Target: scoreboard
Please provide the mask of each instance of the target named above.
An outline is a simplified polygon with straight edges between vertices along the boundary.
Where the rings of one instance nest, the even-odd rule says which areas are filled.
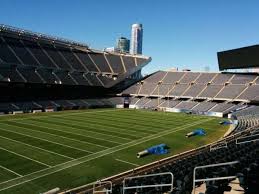
[[[254,68],[259,67],[259,45],[252,45],[254,46],[250,46],[236,49],[219,52],[217,53],[219,68],[219,70],[232,69],[250,68]]]

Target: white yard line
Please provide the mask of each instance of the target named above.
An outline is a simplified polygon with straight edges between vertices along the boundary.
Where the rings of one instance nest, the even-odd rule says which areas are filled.
[[[126,161],[119,159],[115,159],[115,160],[120,162],[129,164],[137,167],[141,165],[136,164]]]
[[[87,123],[73,119],[67,118],[68,122],[69,120],[73,122],[72,124],[71,122],[72,125],[80,127],[80,126],[81,125],[83,124],[87,125]],[[98,132],[89,131],[89,132],[103,135],[108,136],[109,136],[122,139],[127,140],[133,140],[128,138],[112,135],[106,134]],[[102,128],[101,130],[103,131],[116,133],[119,134],[124,135],[128,135],[128,133],[124,133],[116,132],[111,130],[107,130]],[[59,120],[65,120],[62,118],[51,118],[55,120],[58,119],[57,123],[58,122],[64,124],[69,124],[66,122],[62,122]],[[96,123],[94,124],[102,127],[106,127],[105,125]],[[138,136],[132,135],[132,137],[135,136],[133,137],[138,138]],[[79,125],[75,124],[73,123],[76,123],[81,124]],[[76,127],[71,127],[74,128]]]
[[[90,131],[86,129],[87,130],[81,129],[79,127],[81,126],[71,123],[73,124],[71,125],[78,126],[78,128],[77,127],[67,126],[67,124],[71,124],[70,122],[63,122],[59,120],[57,122],[55,119],[57,118],[54,118],[54,122],[61,123],[62,124],[57,124],[49,123],[50,122],[46,121],[47,124],[52,125],[61,126],[63,125],[60,125],[63,124],[65,125],[65,127],[78,130],[85,132],[92,133],[98,135],[104,136],[108,136],[116,138],[118,138],[126,140],[131,140],[133,139],[125,138],[121,137],[107,134],[98,132]],[[116,142],[114,141],[101,138],[98,138],[91,136],[80,135],[83,136],[88,137],[104,141],[113,142],[111,143],[121,144],[121,142]],[[52,129],[52,130],[54,129],[49,127],[43,126],[42,125],[40,126],[45,128]],[[38,122],[39,124],[39,121],[35,120],[31,121],[34,122]],[[88,124],[86,123],[80,123],[86,125]],[[77,123],[78,123],[80,122],[75,122]],[[59,117],[58,119],[60,119]],[[63,120],[62,118],[61,120]],[[72,121],[74,122],[76,121]],[[56,130],[55,128],[54,130]]]
[[[123,126],[123,121],[122,124],[116,128],[112,126],[109,126],[107,127],[113,129],[112,133],[113,132],[121,134],[128,134],[129,131],[133,133],[143,133],[143,135],[146,135],[150,133],[147,133],[152,131],[150,130],[145,130],[146,132],[135,130],[131,128],[128,128],[124,129]],[[79,120],[80,118],[83,119],[85,118],[81,116],[77,116],[76,119],[77,118],[76,120],[75,117],[68,117],[65,116],[65,117],[62,118],[68,118],[66,119],[78,122],[82,122],[82,120]],[[111,121],[115,122],[119,122],[117,123],[121,122],[119,118],[118,119],[114,119]],[[91,123],[91,125],[95,124],[103,127],[104,126],[98,123]],[[119,133],[118,131],[114,131],[114,129],[119,130]],[[133,136],[138,137],[140,136],[133,135]],[[102,118],[99,118],[99,120],[102,120]],[[136,123],[139,121],[135,121]],[[151,132],[155,132],[154,130]],[[126,132],[126,133],[123,132],[127,131]],[[110,121],[112,120],[107,120]],[[127,124],[129,124],[128,122]]]
[[[93,139],[104,141],[117,144],[123,144],[120,142],[114,141],[101,138],[94,137],[90,136],[85,136],[88,137],[89,137]],[[64,125],[68,125],[67,124],[66,122],[63,122],[59,120],[60,121],[55,121],[57,122]],[[80,128],[73,127],[69,126],[65,126],[67,127],[74,128],[72,129],[80,130]],[[106,134],[100,133],[99,134],[99,135],[106,136]],[[76,126],[81,127],[78,125],[74,124],[72,125]],[[95,132],[93,133],[97,133],[99,132]],[[61,126],[60,124],[59,126]]]
[[[44,113],[41,114],[49,114],[47,115],[37,116],[37,113],[32,114],[29,116],[27,116],[27,113],[26,116],[28,117],[23,118],[13,118],[7,119],[4,121],[12,120],[10,121],[17,120],[22,120],[38,118],[42,118],[53,117],[53,116],[58,117],[63,117],[65,115],[73,115],[88,114],[99,112],[109,112],[120,111],[124,111],[121,109],[114,109],[110,110],[96,111],[92,111],[86,112],[88,111],[81,112],[67,113],[66,111],[60,112],[61,113],[56,112],[53,114],[48,112]],[[0,118],[3,117],[11,117],[16,115],[2,115],[4,116],[0,116]]]
[[[96,137],[85,135],[85,137],[89,137],[90,138],[99,140],[108,142],[118,144],[122,144],[122,143],[115,141],[104,139]],[[38,127],[38,125],[31,124],[29,123],[25,123],[25,124]],[[24,124],[18,121],[12,121],[12,122],[20,124]],[[59,122],[65,125],[68,123],[63,122]],[[80,129],[73,127],[73,129],[75,129],[80,130]],[[46,127],[44,128],[52,129],[52,130],[54,129]],[[14,124],[13,126],[15,126]],[[61,126],[60,124],[59,126]],[[55,130],[57,130],[56,128]],[[103,133],[102,135],[104,135]]]
[[[60,145],[64,147],[67,147],[73,149],[79,150],[84,152],[93,153],[93,152],[85,150],[78,148],[77,148],[70,146],[66,145],[56,142],[51,141],[46,139],[44,139],[37,137],[26,134],[21,133],[14,131],[9,130],[1,128],[0,129],[2,130],[18,134],[29,137],[37,139],[48,142],[55,144]],[[22,127],[18,127],[21,128],[25,129],[29,130],[29,129]],[[9,125],[12,126],[14,127],[13,125]],[[10,124],[6,124],[8,125]],[[14,126],[16,127],[18,126]]]
[[[0,147],[0,149],[4,150],[8,152],[16,155],[24,158],[35,162],[48,167],[53,167],[49,165],[36,160],[25,156],[17,153],[4,148]]]
[[[3,138],[8,140],[11,141],[21,144],[25,145],[29,147],[36,148],[34,149],[42,150],[42,151],[57,155],[70,159],[76,159],[68,156],[64,156],[66,155],[61,154],[51,151],[41,148],[35,146],[22,142],[11,139],[0,135],[0,138]]]
[[[0,168],[1,168],[14,174],[20,177],[22,177],[24,176],[16,172],[5,167],[1,165],[0,164]]]
[[[64,139],[68,139],[76,142],[80,142],[80,143],[92,145],[104,148],[109,148],[109,147],[101,145],[88,142],[86,142],[72,138],[65,137],[61,135],[58,135],[46,132],[30,129],[24,127],[18,126],[15,127],[26,129],[32,131],[43,133],[53,136],[59,137]],[[61,132],[70,134],[74,135],[83,136],[81,137],[93,138],[90,136],[88,136],[76,133],[64,131],[56,129],[46,127],[41,125],[40,127],[47,128],[52,130]],[[25,124],[32,125],[37,126],[39,125],[36,125],[28,123],[22,123]],[[5,123],[3,124],[5,124],[13,126],[13,125]],[[62,128],[62,126],[60,125],[56,125],[58,126]],[[17,122],[15,123],[19,123],[21,122]],[[102,135],[104,135],[103,133]]]
[[[64,170],[81,164],[87,162],[104,156],[122,150],[151,140],[154,139],[173,133],[177,132],[196,125],[201,124],[208,121],[213,120],[213,118],[208,118],[210,119],[205,119],[201,121],[194,122],[186,125],[174,128],[174,130],[169,130],[159,133],[161,134],[156,134],[137,140],[121,145],[102,151],[93,154],[80,158],[52,167],[53,168],[59,167],[58,169],[51,172],[40,175],[36,177],[26,179],[12,185],[4,187],[5,188],[0,189],[0,191],[1,191],[26,183],[55,173]],[[0,183],[0,186],[9,182],[14,181],[25,178],[35,175],[35,174],[43,172],[44,170],[40,170],[42,171],[35,172],[33,173],[20,178],[13,179],[2,183]],[[71,163],[71,166],[66,164]],[[45,170],[47,170],[51,169],[49,168]],[[64,167],[60,166],[64,165]]]

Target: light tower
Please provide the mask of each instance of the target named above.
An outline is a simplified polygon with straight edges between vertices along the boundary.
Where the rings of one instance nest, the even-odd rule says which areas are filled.
[[[132,25],[131,38],[131,44],[130,53],[133,54],[142,54],[142,47],[143,35],[143,31],[142,24],[134,24]]]

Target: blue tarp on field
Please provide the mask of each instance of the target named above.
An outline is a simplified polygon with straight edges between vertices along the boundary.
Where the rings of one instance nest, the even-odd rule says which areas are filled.
[[[223,125],[229,125],[234,124],[230,121],[221,121],[220,124]]]
[[[155,155],[167,154],[168,152],[168,148],[166,144],[158,144],[160,145],[156,145],[149,148],[147,150],[149,154],[157,154]]]
[[[202,136],[206,135],[206,133],[204,129],[200,128],[196,129],[194,132],[193,130],[194,134],[195,135]]]

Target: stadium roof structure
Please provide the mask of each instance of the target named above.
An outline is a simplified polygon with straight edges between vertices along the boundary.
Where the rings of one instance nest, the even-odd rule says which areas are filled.
[[[249,46],[235,49],[224,51],[222,51],[217,53],[219,66],[219,70],[233,69],[250,68],[255,68],[259,67],[259,45],[251,45],[253,46]]]
[[[37,37],[41,39],[45,39],[49,41],[62,43],[65,44],[73,45],[78,46],[82,46],[88,48],[90,47],[87,44],[71,40],[54,36],[41,33],[35,32],[28,30],[23,29],[11,26],[3,24],[0,24],[0,31],[7,31],[12,32],[17,34],[17,32],[20,36]]]
[[[12,32],[17,34],[17,32],[20,36],[37,37],[43,39],[45,39],[49,41],[72,45],[81,46],[88,48],[90,47],[87,44],[71,40],[54,36],[49,35],[41,33],[34,32],[32,31],[19,28],[3,24],[0,24],[0,31],[7,31]]]

